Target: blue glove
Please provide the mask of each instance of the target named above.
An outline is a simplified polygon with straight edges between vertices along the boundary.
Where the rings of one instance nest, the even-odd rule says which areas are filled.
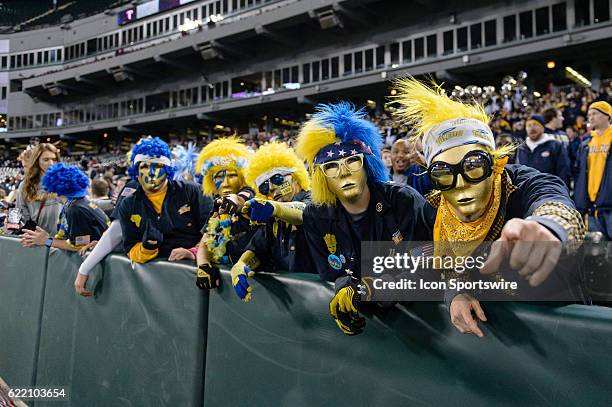
[[[274,207],[272,203],[266,200],[256,199],[252,199],[248,201],[251,209],[250,212],[250,218],[251,222],[256,223],[268,223],[274,211]]]
[[[250,301],[251,297],[251,293],[252,289],[248,283],[248,277],[253,276],[254,272],[240,260],[231,269],[232,284],[234,287],[235,291],[239,298],[246,302]]]

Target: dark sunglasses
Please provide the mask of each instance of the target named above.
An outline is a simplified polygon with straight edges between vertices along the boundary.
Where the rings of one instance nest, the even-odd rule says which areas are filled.
[[[455,188],[457,181],[457,175],[460,173],[465,181],[474,184],[478,183],[489,177],[492,173],[493,167],[493,160],[490,154],[483,151],[473,151],[466,154],[460,162],[456,164],[451,164],[441,161],[434,162],[429,166],[428,171],[429,176],[434,188],[441,191],[445,191]]]
[[[270,183],[275,184],[273,185],[279,186],[285,183],[285,176],[280,174],[275,174],[269,179],[265,181],[260,185],[258,189],[261,194],[267,196],[270,190]]]

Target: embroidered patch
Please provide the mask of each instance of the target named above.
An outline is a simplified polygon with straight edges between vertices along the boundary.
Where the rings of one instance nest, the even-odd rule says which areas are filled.
[[[549,151],[545,151],[541,153],[541,156],[544,157],[548,157],[550,156],[550,152]]]
[[[381,212],[382,212],[383,207],[382,202],[381,204],[380,202],[376,204],[376,211],[380,213]]]
[[[329,252],[334,255],[337,249],[337,243],[336,236],[332,234],[325,234],[323,238],[325,242]]]
[[[135,223],[138,228],[140,227],[141,221],[142,220],[141,216],[137,214],[133,214],[132,216],[131,214],[130,220],[134,223]]]
[[[121,195],[121,196],[126,197],[128,197],[132,195],[136,190],[135,188],[127,187],[125,187],[122,192]]]
[[[90,235],[86,235],[84,236],[77,236],[75,239],[75,245],[79,246],[84,245],[86,245],[90,243]]]
[[[187,204],[185,204],[178,209],[178,213],[182,215],[183,214],[189,212],[191,209],[189,205]]]

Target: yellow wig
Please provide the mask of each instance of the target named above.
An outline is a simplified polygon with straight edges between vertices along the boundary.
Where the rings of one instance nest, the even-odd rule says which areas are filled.
[[[284,143],[274,142],[270,142],[260,147],[251,158],[245,170],[245,179],[248,185],[256,191],[258,191],[256,183],[256,178],[266,172],[278,167],[293,168],[297,169],[292,174],[294,180],[298,182],[302,190],[306,191],[310,189],[310,180],[303,162],[296,154],[295,151]]]
[[[327,185],[327,179],[318,166],[314,166],[314,160],[316,155],[320,149],[330,144],[340,141],[336,136],[334,130],[324,126],[315,119],[308,121],[303,125],[297,138],[296,151],[299,157],[307,162],[312,178],[312,187],[311,196],[312,202],[316,205],[324,205],[333,206],[336,202],[336,197],[329,189]]]
[[[442,90],[442,86],[432,81],[431,87],[412,77],[406,77],[394,80],[393,85],[398,91],[395,96],[389,96],[392,102],[399,103],[400,108],[393,114],[400,122],[413,128],[413,140],[421,138],[429,131],[440,123],[449,120],[459,118],[471,118],[488,125],[490,119],[485,110],[484,106],[478,103],[470,104],[464,103],[450,99]],[[517,147],[510,145],[490,152],[495,158],[507,155]]]
[[[202,185],[202,189],[205,195],[213,195],[216,188],[212,179],[215,174],[223,170],[236,170],[240,176],[244,179],[244,169],[252,155],[243,143],[238,137],[227,137],[214,140],[203,148],[198,157],[196,164],[196,171],[203,175]]]

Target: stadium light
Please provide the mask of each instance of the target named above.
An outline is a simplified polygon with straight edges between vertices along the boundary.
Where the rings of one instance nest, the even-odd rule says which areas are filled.
[[[555,61],[551,61],[553,60],[547,62],[547,68],[549,69],[553,69],[557,66],[556,65]]]
[[[566,76],[573,80],[577,83],[582,85],[586,87],[591,87],[592,84],[593,83],[577,71],[571,67],[567,66],[565,68]]]

